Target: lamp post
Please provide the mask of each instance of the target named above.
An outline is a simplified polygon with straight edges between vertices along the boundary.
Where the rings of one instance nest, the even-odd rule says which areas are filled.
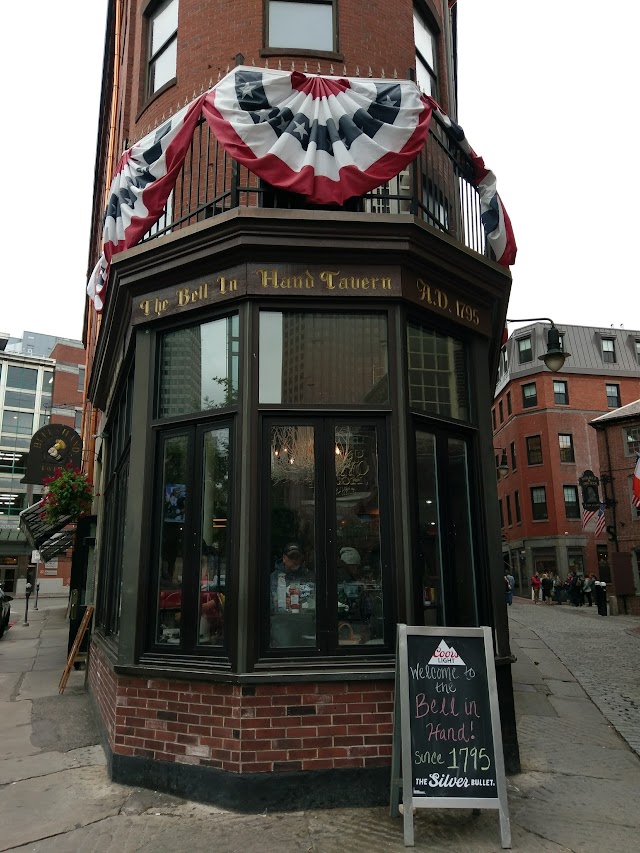
[[[533,318],[507,319],[506,323],[523,322],[531,322],[544,321],[550,323],[552,327],[548,330],[547,337],[547,352],[538,358],[543,361],[550,372],[554,373],[561,370],[565,361],[571,354],[563,350],[560,344],[560,334],[554,322],[550,318],[544,317]]]
[[[506,448],[501,448],[501,453],[502,453],[499,464],[497,464],[496,469],[499,479],[503,479],[507,477],[510,471],[507,457]],[[498,450],[498,448],[494,448],[494,450]]]

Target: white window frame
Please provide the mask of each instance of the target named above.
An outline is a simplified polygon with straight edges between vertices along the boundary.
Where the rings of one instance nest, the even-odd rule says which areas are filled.
[[[179,4],[179,0],[162,0],[164,1],[153,5],[147,15],[148,46],[147,51],[148,55],[147,64],[147,98],[151,98],[164,86],[177,77],[177,51],[173,76],[165,79],[159,85],[155,84],[154,67],[158,60],[177,43]],[[169,8],[175,3],[176,11],[175,15],[176,23],[175,28],[152,54],[154,23],[163,12]]]
[[[265,7],[265,25],[264,30],[265,44],[266,50],[299,51],[314,53],[333,53],[337,51],[338,34],[337,29],[337,0],[266,0]],[[321,46],[315,45],[294,44],[286,45],[279,44],[275,45],[271,43],[272,38],[271,31],[271,7],[273,2],[282,3],[291,3],[297,6],[331,6],[331,26],[330,43]]]

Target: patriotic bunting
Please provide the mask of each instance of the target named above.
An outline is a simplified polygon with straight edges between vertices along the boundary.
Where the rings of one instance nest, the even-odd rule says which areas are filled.
[[[226,76],[205,98],[203,111],[215,135],[228,153],[272,185],[304,195],[309,202],[317,204],[341,204],[348,198],[361,195],[391,179],[419,155],[427,137],[432,109],[412,81],[326,78],[299,73],[239,67]]]
[[[475,184],[481,200],[481,216],[487,239],[499,263],[507,267],[515,261],[516,247],[510,221],[497,193],[495,177],[469,145],[462,129],[443,114],[434,100],[422,95],[412,81],[325,77],[239,66],[224,77],[221,81],[123,154],[111,186],[103,225],[103,251],[86,288],[98,312],[102,310],[112,256],[137,244],[159,219],[177,179],[199,119],[204,116],[221,145],[232,157],[275,187],[299,193],[312,203],[342,205],[347,198],[360,196],[393,178],[418,156],[424,147],[433,111],[437,114],[473,162]]]
[[[504,266],[511,266],[515,261],[517,249],[510,219],[497,192],[495,174],[486,168],[482,157],[478,156],[469,144],[464,133],[463,129],[437,108],[437,115],[447,128],[465,153],[471,158],[474,170],[473,184],[477,189],[480,197],[482,224],[490,246],[494,253],[498,263]]]
[[[104,291],[110,264],[114,255],[137,244],[144,235],[159,219],[174,185],[192,139],[196,125],[200,117],[203,97],[199,97],[123,154],[116,168],[116,173],[111,186],[103,226],[103,253],[91,276],[87,290],[99,312],[102,308]]]

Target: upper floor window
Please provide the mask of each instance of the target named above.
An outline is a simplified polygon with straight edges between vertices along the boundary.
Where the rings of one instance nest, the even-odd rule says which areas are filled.
[[[533,407],[537,406],[537,396],[536,383],[534,382],[522,384],[523,408]]]
[[[35,391],[37,387],[38,375],[38,370],[19,366],[8,366],[7,373],[6,384],[8,388],[21,389],[31,391]]]
[[[508,372],[508,358],[506,346],[503,346],[501,350],[500,363],[500,372],[502,376]]]
[[[512,526],[513,521],[512,520],[512,514],[510,496],[507,494],[506,498],[507,520],[508,526]]]
[[[534,436],[530,436],[526,438],[527,458],[528,465],[535,465],[542,464],[543,460],[542,452],[541,439],[541,435],[536,435]]]
[[[572,434],[559,434],[558,436],[560,456],[560,462],[574,463],[575,459]]]
[[[167,83],[176,77],[177,57],[178,0],[166,0],[155,7],[148,17],[148,78],[147,97],[151,96]]]
[[[515,442],[511,442],[510,445],[511,462],[512,470],[515,471],[517,467],[516,447]]]
[[[517,339],[519,358],[519,363],[522,364],[528,363],[533,360],[532,341],[531,336],[529,336]]]
[[[85,382],[85,367],[79,367],[78,379],[77,388],[78,391],[83,391]]]
[[[640,452],[640,427],[636,427],[632,428],[625,429],[625,455],[630,456],[634,456]]]
[[[565,485],[563,488],[563,493],[565,508],[565,514],[567,519],[576,519],[580,518],[580,512],[578,498],[578,490],[576,486],[570,485]]]
[[[616,363],[615,339],[603,338],[601,341],[602,354],[603,362],[608,363]]]
[[[503,504],[502,499],[499,499],[499,504],[500,524],[501,528],[504,528],[504,515]]]
[[[548,514],[546,498],[546,490],[544,486],[532,487],[530,491],[531,493],[532,515],[533,520],[545,520],[548,518]]]
[[[495,408],[493,408],[492,411],[492,424],[494,432],[497,428],[497,425]]]
[[[267,46],[273,48],[293,48],[309,50],[330,51],[335,50],[335,0],[269,0],[267,7],[268,20],[267,27]]]
[[[414,37],[416,52],[416,81],[421,91],[437,99],[437,36],[432,27],[428,25],[423,15],[414,7]]]
[[[606,383],[607,406],[610,408],[618,408],[621,406],[620,397],[620,388],[619,384],[612,384]]]
[[[507,414],[510,415],[512,414],[512,406],[511,393],[509,390],[506,395],[507,405]]]
[[[501,424],[505,421],[504,420],[503,401],[501,399],[499,402],[499,414],[500,422]]]
[[[640,339],[636,339],[635,342],[635,350],[636,360],[639,364],[640,362]]]
[[[569,401],[568,394],[568,385],[566,381],[553,381],[554,397],[555,404],[562,405],[568,405]]]
[[[514,493],[514,503],[515,507],[516,521],[518,524],[521,523],[521,512],[519,495],[519,491],[516,490]]]

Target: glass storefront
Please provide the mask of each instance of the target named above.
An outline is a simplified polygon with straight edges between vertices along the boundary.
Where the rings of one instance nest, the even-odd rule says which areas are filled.
[[[478,624],[477,553],[472,517],[474,429],[472,422],[466,346],[461,340],[416,322],[407,324],[407,336],[392,343],[388,333],[396,307],[370,311],[303,310],[277,311],[248,307],[244,316],[239,311],[157,334],[149,372],[155,390],[151,434],[153,494],[149,504],[148,570],[144,580],[147,630],[142,654],[190,656],[215,666],[233,667],[236,618],[248,618],[247,666],[280,666],[288,659],[375,659],[393,654],[398,613],[410,598],[412,613],[427,624]],[[119,443],[105,494],[103,565],[115,564],[112,580],[103,577],[98,622],[107,631],[118,632],[122,582],[118,572],[127,555],[116,530],[123,527],[122,508],[141,485],[130,481],[125,419],[131,422],[132,373],[112,422]],[[396,425],[397,388],[403,386],[414,442],[403,440]],[[394,458],[409,468],[413,485],[402,515]],[[243,363],[243,330],[255,329],[256,350],[249,366]],[[410,531],[411,567],[399,563],[401,525]],[[246,398],[245,378],[254,383],[248,408],[238,402]],[[240,550],[250,559],[238,569]],[[404,583],[412,592],[402,601]]]

